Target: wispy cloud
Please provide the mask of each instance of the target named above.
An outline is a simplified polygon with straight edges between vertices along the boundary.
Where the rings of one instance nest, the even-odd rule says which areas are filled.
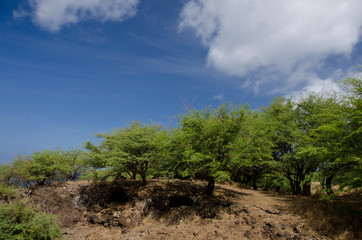
[[[225,95],[223,93],[213,96],[213,100],[221,101],[225,100]]]
[[[107,21],[122,21],[128,18],[135,16],[137,12],[137,6],[140,0],[28,0],[30,11],[26,11],[24,7],[21,7],[13,12],[14,18],[25,17],[30,16],[34,23],[47,30],[54,32],[59,31],[64,26],[78,23],[79,22],[90,20]]]
[[[118,76],[132,76],[156,73],[167,74],[176,74],[185,76],[200,77],[206,77],[211,80],[218,77],[217,74],[210,73],[210,70],[205,67],[205,63],[203,58],[196,58],[180,52],[171,56],[167,56],[139,55],[124,51],[121,52],[108,49],[103,49],[96,45],[86,45],[82,43],[73,42],[56,39],[52,41],[42,40],[19,33],[9,33],[0,31],[0,35],[7,41],[14,42],[16,46],[22,47],[27,46],[31,49],[38,52],[41,56],[50,54],[56,55],[60,58],[69,60],[61,64],[50,61],[34,61],[34,58],[30,57],[19,59],[14,56],[9,56],[6,58],[0,56],[0,62],[5,66],[21,67],[43,73],[51,73],[53,79],[65,73],[80,78],[87,78],[97,76],[100,74],[111,72]],[[80,63],[87,61],[88,65],[80,64],[73,64],[74,61]]]

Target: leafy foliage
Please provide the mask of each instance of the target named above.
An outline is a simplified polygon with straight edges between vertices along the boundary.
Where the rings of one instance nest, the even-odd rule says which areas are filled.
[[[15,191],[13,187],[1,182],[0,183],[0,200],[10,198],[8,197],[13,197],[15,195]]]
[[[212,110],[208,107],[202,111],[192,110],[181,116],[179,129],[176,136],[175,143],[172,147],[179,146],[183,148],[177,152],[178,162],[178,171],[182,176],[197,179],[209,180],[207,193],[212,194],[214,180],[230,180],[230,173],[228,170],[228,164],[231,158],[230,152],[234,142],[241,128],[247,107],[241,105],[237,106],[226,104],[222,104],[218,109]]]
[[[270,160],[272,160],[271,150],[273,146],[271,139],[271,133],[270,128],[266,120],[264,115],[257,112],[247,111],[244,119],[240,127],[238,135],[233,143],[229,165],[229,170],[234,181],[240,181],[247,185],[251,180],[253,189],[257,190],[257,180],[261,177],[263,172],[269,169],[270,165]]]
[[[38,185],[44,185],[56,181],[76,180],[80,175],[84,169],[84,163],[86,155],[84,151],[75,149],[68,151],[58,149],[56,150],[45,150],[36,152],[31,155],[20,156],[14,160],[13,165],[10,169],[12,172],[12,176],[7,180],[20,185],[28,185],[34,183]]]
[[[95,167],[110,167],[116,176],[116,179],[120,178],[123,173],[126,173],[135,179],[137,174],[139,174],[145,184],[148,171],[155,166],[161,156],[160,154],[163,142],[167,137],[166,132],[160,130],[160,127],[156,125],[145,125],[135,122],[134,122],[127,128],[117,129],[108,134],[97,134],[97,136],[104,139],[102,143],[98,146],[93,145],[91,142],[87,142],[85,146],[89,151],[91,164]]]
[[[59,239],[63,236],[58,222],[55,216],[36,211],[25,202],[14,202],[0,205],[0,239],[9,239],[7,240],[16,239],[22,239],[26,240],[37,239],[42,240],[55,239]]]
[[[274,146],[272,150],[272,155],[274,159],[273,165],[275,170],[279,170],[288,180],[290,183],[290,188],[294,194],[299,194],[302,190],[301,186],[307,174],[313,171],[316,166],[311,162],[309,158],[297,156],[296,152],[300,146],[305,132],[303,132],[298,123],[298,117],[297,112],[295,109],[295,103],[290,100],[280,98],[273,101],[269,107],[264,109],[267,118],[273,132],[272,139]]]

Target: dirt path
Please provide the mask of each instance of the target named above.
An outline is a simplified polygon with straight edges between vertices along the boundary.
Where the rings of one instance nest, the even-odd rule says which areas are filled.
[[[44,203],[51,212],[61,215],[63,219],[65,237],[76,240],[125,239],[159,240],[164,239],[201,239],[205,240],[224,239],[327,239],[310,228],[307,221],[300,216],[292,214],[288,209],[288,198],[260,191],[244,189],[235,186],[216,184],[213,198],[206,198],[198,193],[204,188],[205,183],[193,183],[181,181],[167,185],[159,181],[149,182],[146,187],[140,186],[122,186],[125,191],[121,193],[117,190],[118,197],[125,193],[129,196],[123,203],[117,203],[111,202],[103,208],[99,207],[102,196],[112,193],[114,198],[114,192],[117,188],[106,185],[102,185],[91,188],[78,183],[73,183],[63,186],[40,190],[34,193],[34,199],[48,199]],[[80,200],[82,194],[88,194],[87,205]]]

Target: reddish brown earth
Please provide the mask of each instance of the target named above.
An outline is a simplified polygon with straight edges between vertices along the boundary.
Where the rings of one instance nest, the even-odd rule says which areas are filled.
[[[72,182],[54,186],[38,188],[31,193],[31,199],[46,211],[60,216],[60,220],[63,226],[64,236],[69,239],[87,239],[91,240],[108,239],[205,239],[324,239],[331,239],[314,229],[304,217],[292,213],[291,208],[294,199],[289,196],[240,188],[234,185],[216,184],[214,195],[210,197],[203,194],[206,183],[175,180],[171,182],[167,182],[159,180],[151,180],[145,187],[139,182],[126,181],[118,183],[102,183]],[[351,239],[347,232],[332,238],[337,239]]]

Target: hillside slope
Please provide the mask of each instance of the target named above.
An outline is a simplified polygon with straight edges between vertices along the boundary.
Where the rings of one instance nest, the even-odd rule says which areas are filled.
[[[330,239],[311,227],[307,219],[291,212],[292,197],[240,188],[236,186],[217,184],[213,196],[209,197],[203,194],[206,183],[201,182],[179,181],[167,182],[159,180],[151,180],[145,187],[139,182],[126,181],[117,183],[100,183],[74,182],[48,187],[40,187],[33,190],[31,194],[31,199],[46,211],[60,215],[65,237],[72,239],[107,239],[111,240],[116,239]],[[339,239],[350,239],[348,232],[337,237]]]

